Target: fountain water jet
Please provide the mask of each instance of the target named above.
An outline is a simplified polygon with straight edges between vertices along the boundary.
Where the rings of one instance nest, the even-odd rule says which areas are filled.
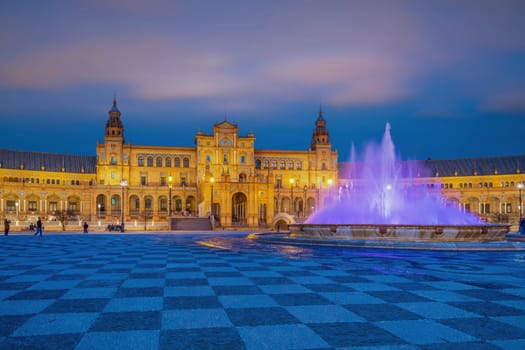
[[[291,235],[297,237],[333,239],[383,239],[405,241],[478,241],[503,240],[509,229],[509,225],[489,225],[473,214],[461,211],[457,205],[450,205],[444,199],[439,189],[430,189],[424,184],[418,184],[416,180],[407,181],[407,178],[414,178],[426,172],[417,162],[401,162],[396,159],[395,147],[390,134],[390,124],[387,124],[380,146],[370,144],[366,149],[363,162],[356,162],[353,146],[349,172],[344,178],[351,179],[349,184],[338,189],[336,195],[329,196],[332,202],[311,216],[304,224],[290,224]]]

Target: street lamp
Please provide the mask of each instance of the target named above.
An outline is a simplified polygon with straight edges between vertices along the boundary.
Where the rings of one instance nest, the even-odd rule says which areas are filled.
[[[304,190],[303,206],[303,217],[306,217],[306,199],[307,189],[307,185],[304,185],[303,192]]]
[[[169,213],[170,225],[171,225],[172,207],[172,185],[173,177],[171,176],[168,177],[169,194],[168,207]]]
[[[124,211],[124,190],[127,185],[127,181],[126,180],[122,180],[120,184],[121,186],[122,191],[121,210],[121,232],[125,232],[125,227],[124,218],[125,220]]]
[[[210,177],[211,191],[210,211],[211,216],[214,218],[213,207],[214,195],[213,191],[214,177]]]
[[[294,215],[295,209],[294,203],[293,188],[295,181],[295,179],[294,178],[290,178],[289,183],[290,181],[291,191],[291,200],[290,209],[291,207],[290,214],[293,215]]]
[[[19,219],[19,202],[17,202],[19,201],[15,202],[16,212],[17,222]]]
[[[521,225],[522,215],[522,190],[524,186],[525,185],[521,182],[517,185],[519,192],[519,221],[518,225],[520,226]]]

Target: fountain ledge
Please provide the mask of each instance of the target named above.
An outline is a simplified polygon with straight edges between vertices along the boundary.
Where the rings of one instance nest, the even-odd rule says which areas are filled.
[[[290,238],[303,238],[315,240],[362,241],[376,240],[381,241],[412,242],[481,242],[504,241],[511,225],[495,224],[471,225],[441,225],[391,224],[289,224]]]

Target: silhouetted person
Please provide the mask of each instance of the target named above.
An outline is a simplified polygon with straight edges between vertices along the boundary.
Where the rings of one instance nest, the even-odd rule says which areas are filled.
[[[34,234],[35,236],[38,235],[42,236],[42,222],[40,217],[39,216],[36,224],[36,233]]]
[[[86,222],[84,222],[83,227],[83,231],[84,233],[88,233],[88,223]]]
[[[10,226],[10,219],[9,221],[6,217],[4,220],[4,225],[5,235],[7,236],[9,232]]]

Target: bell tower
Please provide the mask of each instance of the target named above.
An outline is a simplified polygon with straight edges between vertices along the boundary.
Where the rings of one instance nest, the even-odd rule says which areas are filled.
[[[104,142],[101,144],[97,142],[97,167],[98,181],[110,185],[118,185],[123,180],[128,178],[125,174],[128,172],[126,170],[129,166],[129,145],[124,145],[124,128],[121,119],[121,113],[117,107],[116,97],[114,97],[112,106],[108,113],[109,115],[107,120],[105,129]]]
[[[114,141],[122,140],[120,141],[124,144],[124,128],[122,122],[120,118],[121,114],[118,108],[117,109],[117,104],[116,97],[114,97],[112,107],[109,112],[109,117],[106,123],[106,128],[105,139],[110,139]]]
[[[323,117],[322,107],[319,111],[319,115],[315,123],[315,128],[312,137],[311,145],[309,150],[315,151],[318,147],[330,150],[331,148],[328,131],[326,127],[326,121]]]

